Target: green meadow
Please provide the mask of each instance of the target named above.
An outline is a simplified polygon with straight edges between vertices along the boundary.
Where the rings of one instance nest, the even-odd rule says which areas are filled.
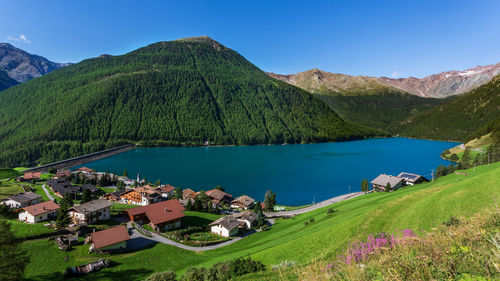
[[[254,259],[264,262],[269,267],[284,260],[293,261],[299,265],[305,265],[320,260],[332,260],[349,242],[359,238],[363,238],[370,233],[395,231],[397,229],[411,228],[415,231],[428,230],[441,224],[452,216],[467,217],[486,208],[493,208],[500,195],[500,162],[489,166],[482,166],[465,171],[466,175],[451,174],[432,182],[405,188],[389,193],[373,193],[338,203],[288,219],[277,219],[270,230],[256,233],[228,246],[207,252],[193,252],[162,244],[155,244],[137,252],[109,255],[88,254],[88,246],[79,246],[68,252],[59,251],[54,242],[46,239],[22,243],[32,258],[26,269],[26,277],[32,280],[64,280],[63,273],[66,267],[88,263],[103,257],[109,258],[118,264],[114,267],[83,277],[82,280],[142,280],[153,272],[171,270],[181,274],[190,266],[208,266],[216,262],[232,258],[250,255]],[[272,278],[273,272],[269,271],[262,274],[247,276],[247,278]],[[327,214],[327,208],[333,208],[336,212]],[[69,256],[69,262],[64,261],[65,256]]]

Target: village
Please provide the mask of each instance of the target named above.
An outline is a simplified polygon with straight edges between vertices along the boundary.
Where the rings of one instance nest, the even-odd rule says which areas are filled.
[[[276,205],[276,195],[270,191],[266,192],[264,202],[260,202],[244,194],[235,199],[220,186],[207,191],[201,190],[197,192],[189,188],[182,189],[168,184],[150,183],[138,176],[133,180],[127,177],[127,172],[120,176],[105,172],[98,172],[85,167],[72,170],[59,170],[54,173],[27,172],[14,180],[25,186],[37,186],[41,188],[10,195],[0,200],[0,207],[8,208],[12,218],[26,225],[23,231],[30,232],[29,228],[47,228],[39,235],[34,235],[30,238],[53,237],[60,250],[70,250],[72,246],[86,244],[90,253],[111,253],[131,251],[139,251],[150,243],[163,243],[194,251],[223,247],[251,234],[269,229],[274,222],[274,218],[292,216],[301,212],[284,212],[284,207]],[[362,192],[347,196],[341,200],[375,191],[394,191],[404,186],[409,186],[427,181],[425,177],[415,174],[403,172],[396,176],[382,174],[371,181],[371,190],[362,182]],[[101,260],[99,264],[106,266]],[[323,205],[319,202],[317,208]]]

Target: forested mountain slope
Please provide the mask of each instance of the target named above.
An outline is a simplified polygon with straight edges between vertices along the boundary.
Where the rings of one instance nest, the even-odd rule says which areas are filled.
[[[1,91],[10,87],[14,85],[18,84],[18,82],[8,76],[7,72],[0,70],[0,91]]]
[[[339,118],[330,108],[316,97],[296,87],[272,78],[232,50],[207,37],[168,42],[159,42],[121,56],[104,56],[87,60],[55,71],[2,92],[0,96],[0,166],[43,163],[66,158],[129,142],[148,144],[176,144],[199,145],[208,140],[212,144],[252,144],[312,142],[344,140],[362,138],[366,133]]]
[[[416,115],[403,122],[397,129],[404,135],[412,137],[452,140],[467,140],[472,136],[476,137],[498,129],[498,118],[500,118],[500,75],[493,78],[493,80],[482,86],[434,108]],[[477,132],[480,128],[482,132]]]

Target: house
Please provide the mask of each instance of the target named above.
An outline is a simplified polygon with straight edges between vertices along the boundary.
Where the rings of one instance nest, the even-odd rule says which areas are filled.
[[[103,196],[104,199],[117,202],[121,202],[122,200],[121,196],[127,192],[128,191],[122,190],[111,193],[108,193]]]
[[[124,225],[120,225],[115,227],[100,231],[95,232],[91,234],[91,240],[92,242],[90,246],[89,251],[114,251],[128,248],[127,247],[127,242],[130,238],[130,236],[127,229]]]
[[[2,204],[6,205],[10,208],[16,209],[25,207],[39,203],[42,199],[42,196],[39,195],[33,192],[24,192],[16,194],[7,197],[3,199]]]
[[[55,202],[51,201],[48,201],[28,206],[23,208],[21,212],[19,213],[18,217],[20,221],[28,223],[36,223],[42,221],[53,219],[56,217],[57,211],[60,207]]]
[[[160,202],[145,206],[135,207],[137,208],[128,209],[127,212],[131,221],[141,225],[145,224],[149,224],[154,230],[158,231],[163,232],[167,230],[179,228],[181,225],[181,220],[184,216],[184,208],[178,200],[173,199],[169,200]]]
[[[230,216],[226,216],[228,217],[223,217],[209,224],[211,228],[211,232],[219,235],[224,237],[228,237],[236,235],[239,231],[240,221]]]
[[[231,207],[234,208],[244,209],[247,210],[253,207],[255,200],[252,198],[246,195],[243,195],[231,201]]]
[[[226,204],[230,204],[232,199],[233,199],[232,195],[218,189],[213,189],[206,192],[207,195],[212,201],[215,205]]]
[[[141,194],[135,190],[129,190],[127,191],[121,195],[121,202],[125,204],[138,205],[142,205],[143,200],[142,199],[142,194]]]
[[[211,228],[211,232],[225,237],[229,237],[237,234],[240,229],[251,229],[257,219],[257,215],[252,211],[244,211],[246,212],[239,213],[234,215],[223,217],[209,224]]]
[[[194,199],[196,196],[197,195],[196,192],[189,188],[186,189],[182,190],[183,196],[182,194],[184,200],[185,199]]]
[[[69,170],[58,170],[56,173],[56,177],[58,178],[62,178],[64,177],[69,178],[71,175],[71,171]]]
[[[175,196],[175,187],[169,184],[165,184],[167,185],[162,185],[156,188],[156,190],[162,194],[162,197],[169,198],[173,198],[171,197]]]
[[[399,174],[398,177],[403,178],[405,185],[411,185],[418,184],[423,182],[427,182],[430,181],[426,178],[420,175],[411,173],[403,172]]]
[[[133,193],[134,199],[133,203],[134,202],[138,205],[143,205],[143,206],[155,203],[163,200],[161,193],[160,193],[152,187],[151,187],[147,185],[146,186],[140,187],[134,189],[135,193],[134,195]],[[136,201],[138,200],[140,195],[140,202]]]
[[[381,174],[373,180],[371,182],[373,188],[379,190],[384,190],[385,192],[385,189],[388,183],[389,183],[392,189],[393,190],[397,189],[403,186],[404,181],[403,178],[398,177],[390,175],[382,174]]]
[[[42,173],[40,172],[33,173],[29,172],[26,173],[25,172],[23,176],[18,178],[18,181],[30,181],[39,180],[41,177]]]
[[[251,211],[247,211],[239,213],[238,213],[232,216],[242,223],[241,225],[240,223],[240,228],[242,228],[251,229],[255,222],[257,218],[257,214],[255,212]]]
[[[81,204],[82,205],[74,206],[69,209],[69,215],[72,219],[75,224],[83,224],[94,223],[98,221],[107,220],[111,218],[110,213],[110,206],[113,204],[103,199],[99,199],[95,200]]]
[[[86,174],[91,174],[95,173],[95,170],[85,167],[80,167],[82,168],[79,168],[75,171],[80,172]]]
[[[55,194],[60,197],[64,197],[67,193],[71,196],[76,196],[76,194],[80,191],[78,187],[72,186],[71,182],[66,178],[64,177],[59,177],[61,178],[47,180],[46,184],[50,187]]]
[[[87,189],[89,190],[92,195],[98,194],[100,191],[97,187],[91,184],[84,184],[79,187],[80,191],[81,192],[82,192]]]

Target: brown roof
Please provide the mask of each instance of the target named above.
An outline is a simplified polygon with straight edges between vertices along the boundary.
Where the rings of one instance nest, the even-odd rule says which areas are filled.
[[[182,190],[183,194],[183,198],[195,198],[197,194],[196,192],[189,188]]]
[[[240,204],[248,208],[249,207],[256,201],[252,198],[246,195],[243,195],[239,197],[232,201],[231,200],[231,204]]]
[[[177,199],[169,200],[148,205],[134,208],[127,210],[129,216],[133,216],[141,214],[145,214],[152,223],[156,225],[184,217],[183,211],[185,210],[181,203]]]
[[[219,201],[223,200],[225,198],[223,197],[228,197],[230,199],[233,197],[229,194],[225,192],[218,189],[213,189],[206,192],[206,194],[210,197]]]
[[[93,244],[96,249],[99,249],[105,247],[125,241],[130,239],[127,228],[123,224],[112,228],[92,233],[91,235]]]
[[[23,178],[27,180],[34,179],[39,179],[41,177],[41,173],[39,172],[34,173],[28,172],[26,174],[25,172]]]
[[[172,191],[175,190],[175,187],[169,184],[167,184],[159,187],[163,192],[167,192],[167,193]]]
[[[95,171],[91,169],[86,167],[82,167],[77,169],[77,170],[83,171],[91,173],[92,172],[93,172]]]
[[[39,215],[50,212],[56,210],[60,208],[55,202],[51,201],[47,201],[41,203],[29,206],[23,208],[25,211],[34,216]]]

